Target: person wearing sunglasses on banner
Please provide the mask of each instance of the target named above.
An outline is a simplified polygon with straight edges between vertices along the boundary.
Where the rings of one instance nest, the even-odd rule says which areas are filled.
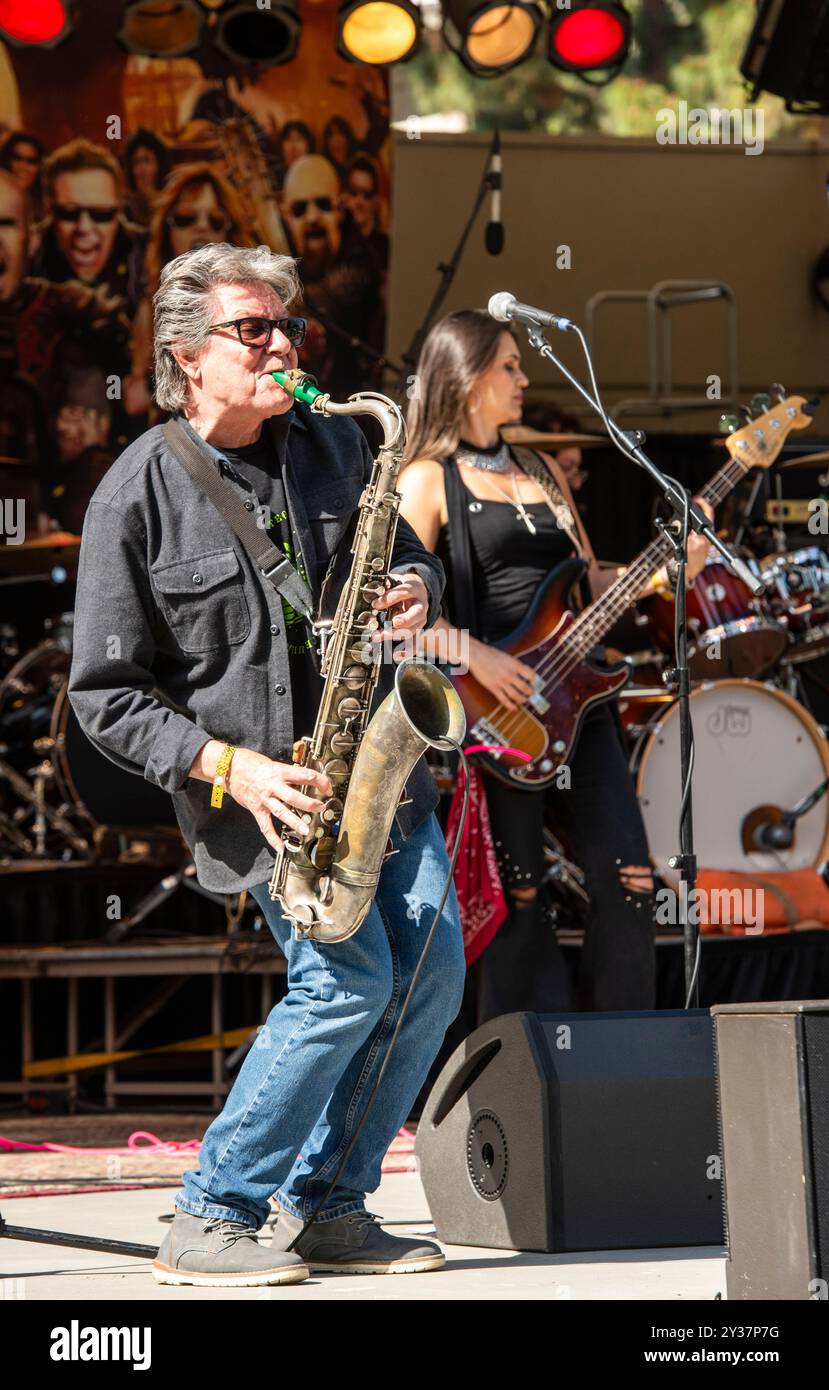
[[[174,257],[207,244],[225,242],[244,247],[256,245],[252,229],[239,196],[231,184],[206,163],[185,165],[169,176],[163,189],[155,199],[145,257],[147,289],[135,317],[132,342],[132,368],[125,384],[124,395],[127,411],[134,416],[145,415],[147,424],[155,423],[161,416],[152,403],[151,367],[152,363],[152,300],[159,286],[162,267]]]
[[[375,384],[371,377],[372,359],[355,351],[354,338],[381,352],[383,344],[382,277],[363,244],[345,243],[341,232],[344,214],[339,176],[329,160],[320,155],[306,155],[293,162],[287,173],[281,197],[281,213],[294,252],[302,264],[305,309],[312,322],[313,333],[301,358],[302,367],[321,378],[336,393],[345,394]],[[330,325],[335,325],[342,333],[332,332]]]
[[[323,685],[313,633],[290,599],[313,612],[332,558],[332,598],[351,570],[351,529],[373,469],[372,453],[354,419],[316,413],[277,386],[272,372],[295,367],[306,324],[294,311],[300,289],[294,259],[270,251],[211,244],[177,258],[164,268],[153,308],[156,399],[297,570],[287,599],[262,575],[242,542],[182,464],[165,429],[149,429],[116,460],[94,495],[85,519],[79,569],[69,698],[84,731],[105,756],[169,792],[201,885],[217,894],[250,891],[287,961],[287,990],[248,1051],[224,1107],[202,1138],[198,1169],[188,1171],[153,1271],[159,1283],[246,1286],[297,1282],[312,1268],[371,1274],[429,1272],[445,1264],[440,1247],[420,1236],[386,1233],[364,1204],[379,1185],[384,1155],[408,1115],[463,995],[464,963],[457,900],[450,888],[393,1051],[388,1051],[450,869],[437,816],[438,789],[423,759],[412,769],[390,833],[395,853],[383,864],[369,914],[352,937],[329,944],[293,932],[268,889],[282,833],[303,828],[305,812],[322,810],[333,789],[326,773],[292,763],[293,742],[314,731]],[[389,568],[391,582],[373,602],[380,622],[375,638],[411,639],[439,613],[444,570],[399,518]],[[397,662],[382,658],[375,702],[392,690]],[[276,1195],[280,1213],[271,1243],[255,1240]],[[329,1188],[358,1123],[363,1125],[331,1194]],[[367,1097],[382,1065],[383,1082],[370,1109]],[[318,1218],[303,1237],[299,1232],[322,1203]]]
[[[38,230],[39,243],[34,256],[33,274],[55,283],[77,280],[84,284],[105,289],[112,296],[125,300],[129,314],[134,313],[141,296],[145,234],[126,220],[122,213],[123,177],[117,158],[104,148],[80,138],[56,149],[44,162],[43,176],[48,216]]]

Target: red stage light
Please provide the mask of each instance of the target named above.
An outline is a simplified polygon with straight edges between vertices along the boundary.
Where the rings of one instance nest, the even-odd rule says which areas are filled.
[[[68,24],[65,0],[0,0],[0,30],[3,36],[22,44],[48,44],[57,39]]]
[[[620,5],[589,5],[562,15],[561,19],[552,23],[550,41],[550,60],[572,71],[587,71],[620,65],[627,53],[630,30],[629,15]]]

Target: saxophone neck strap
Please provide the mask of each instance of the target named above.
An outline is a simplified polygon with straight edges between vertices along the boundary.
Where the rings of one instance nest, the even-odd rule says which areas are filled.
[[[223,479],[210,454],[194,440],[178,421],[170,419],[162,427],[168,446],[175,457],[213,504],[222,517],[235,533],[261,574],[288,603],[308,620],[313,621],[313,597],[310,589],[289,559],[272,544],[265,531],[256,524],[253,512],[247,510],[234,489]]]

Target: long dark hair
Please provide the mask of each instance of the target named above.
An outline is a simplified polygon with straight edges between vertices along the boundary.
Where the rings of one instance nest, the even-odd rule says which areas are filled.
[[[407,462],[419,457],[440,459],[454,452],[460,439],[461,421],[472,388],[477,378],[489,368],[495,358],[502,333],[511,331],[482,310],[461,310],[449,314],[432,327],[424,342],[412,386],[407,416],[408,445]]]

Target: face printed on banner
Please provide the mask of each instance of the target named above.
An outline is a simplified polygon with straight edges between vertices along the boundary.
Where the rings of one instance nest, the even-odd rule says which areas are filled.
[[[282,156],[287,169],[300,158],[310,153],[309,143],[307,138],[301,129],[294,124],[283,134],[281,142]]]
[[[297,254],[301,259],[301,274],[305,280],[319,279],[336,259],[341,243],[339,202],[340,188],[336,171],[328,160],[318,155],[308,155],[297,160],[288,171],[283,190],[283,213]]]
[[[346,191],[344,200],[354,222],[361,233],[367,236],[373,230],[375,219],[375,187],[373,175],[368,170],[357,167],[348,174]]]
[[[23,194],[6,176],[0,179],[0,302],[7,302],[13,299],[19,288],[25,272],[26,258],[26,227]]]
[[[112,255],[118,228],[119,197],[114,178],[106,169],[92,167],[57,174],[51,194],[52,213],[57,244],[76,278],[91,284],[100,276]]]
[[[15,145],[10,158],[10,172],[20,188],[27,191],[34,183],[40,171],[42,163],[41,156],[36,146],[26,141],[20,140]]]
[[[87,407],[72,403],[60,405],[55,422],[55,432],[61,462],[73,462],[89,447],[97,445],[102,447],[106,444],[109,431],[109,421],[106,415]]]
[[[495,356],[490,366],[478,377],[471,394],[480,409],[484,411],[488,419],[494,426],[519,421],[522,411],[524,390],[529,384],[529,380],[521,369],[519,351],[511,334],[505,331],[501,334]]]
[[[168,214],[169,238],[173,257],[180,255],[209,243],[219,243],[227,240],[231,225],[231,219],[222,205],[211,183],[186,187]]]
[[[135,151],[132,160],[131,171],[136,190],[140,193],[146,195],[152,194],[158,187],[159,163],[156,153],[147,146],[139,146]]]
[[[193,384],[194,396],[206,397],[212,410],[219,407],[223,413],[234,416],[238,423],[256,422],[287,411],[293,404],[293,398],[280,388],[271,375],[273,371],[297,367],[297,351],[279,329],[273,329],[269,346],[251,347],[241,344],[235,328],[224,327],[210,334],[205,345],[194,358],[178,359]],[[283,318],[289,313],[274,290],[264,285],[245,286],[232,285],[218,287],[213,294],[212,323],[217,324],[249,317]]]

